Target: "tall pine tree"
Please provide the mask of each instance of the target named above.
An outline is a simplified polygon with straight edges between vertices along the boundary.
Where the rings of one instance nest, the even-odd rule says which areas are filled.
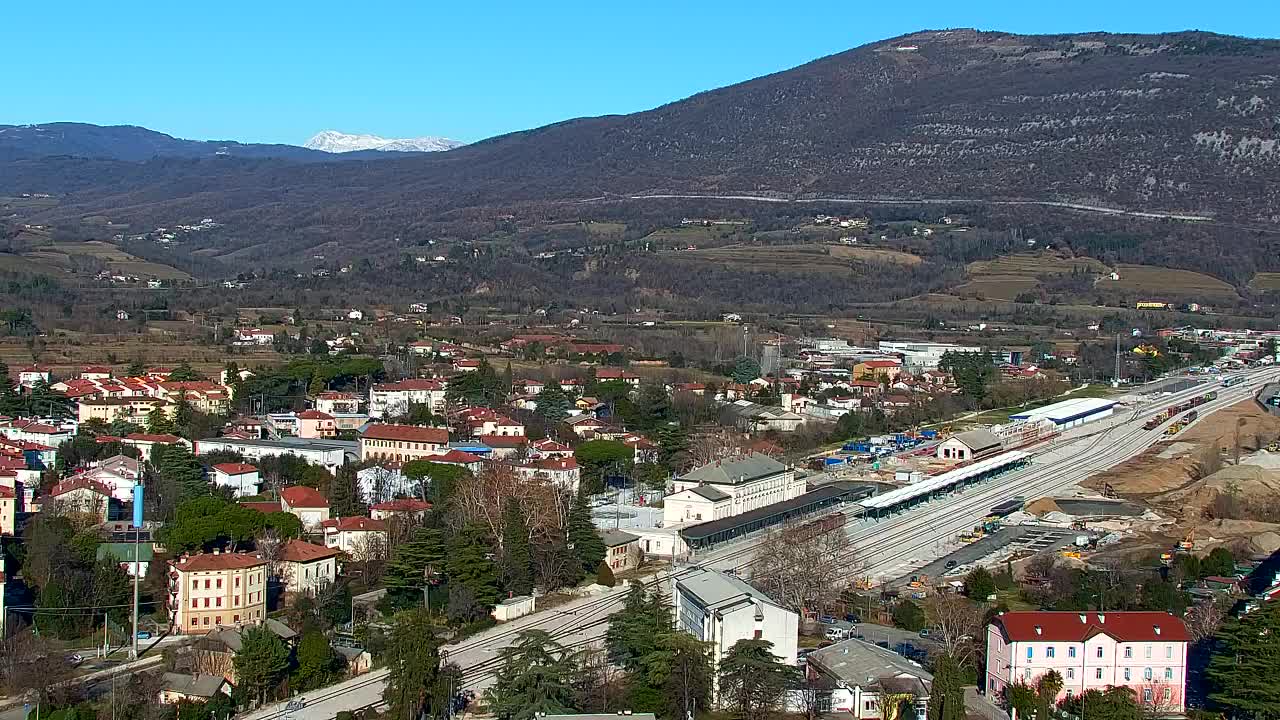
[[[945,654],[939,656],[935,662],[933,670],[934,679],[927,710],[927,720],[964,720],[967,714],[964,700],[963,679],[960,669],[954,659]]]
[[[518,595],[527,595],[533,591],[533,568],[529,532],[525,516],[518,503],[514,498],[507,498],[503,507],[502,568],[505,590]]]
[[[575,498],[568,517],[566,530],[567,540],[579,562],[584,573],[594,573],[606,554],[606,548],[592,521],[586,497],[580,493]]]
[[[443,575],[445,568],[445,544],[440,530],[428,528],[421,528],[415,531],[411,540],[399,545],[384,571],[383,582],[395,602],[402,606],[421,600],[423,584],[428,581],[427,570]]]
[[[331,515],[335,517],[344,517],[365,515],[367,508],[358,482],[356,467],[350,463],[339,468],[330,485],[328,497]]]

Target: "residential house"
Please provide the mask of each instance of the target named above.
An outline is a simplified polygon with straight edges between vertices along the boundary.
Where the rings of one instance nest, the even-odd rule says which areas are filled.
[[[838,714],[842,717],[850,716],[858,720],[879,720],[888,716],[883,705],[885,697],[910,697],[911,714],[900,714],[895,717],[912,717],[916,720],[926,720],[933,676],[918,664],[893,651],[861,639],[850,639],[813,651],[808,655],[804,669],[807,677],[818,690],[817,705],[821,715]]]
[[[231,696],[231,685],[222,675],[194,675],[182,673],[166,672],[162,674],[161,687],[158,697],[159,704],[176,704],[184,702],[205,703],[219,694]]]
[[[571,457],[575,454],[572,448],[557,441],[548,438],[531,443],[529,450],[530,457],[538,458]]]
[[[434,379],[407,379],[395,383],[374,385],[370,393],[369,410],[370,417],[377,419],[400,416],[408,413],[411,406],[420,405],[427,407],[435,414],[443,414],[446,408],[446,382]]]
[[[477,472],[483,463],[483,458],[473,454],[455,449],[450,449],[442,454],[424,458],[430,462],[463,467],[473,472]]]
[[[211,466],[213,483],[217,486],[232,488],[237,497],[246,497],[256,495],[260,492],[260,487],[262,480],[258,468],[252,465],[243,463],[222,463]]]
[[[738,399],[724,406],[721,413],[723,422],[734,425],[744,432],[793,432],[806,421],[804,417],[781,407],[759,404],[743,399]]]
[[[19,369],[16,374],[16,378],[19,385],[25,387],[31,387],[43,383],[51,383],[52,379],[52,375],[51,371],[48,367],[39,365],[31,365]]]
[[[619,381],[632,386],[638,386],[642,380],[641,376],[626,370],[618,368],[613,368],[602,367],[596,368],[595,375],[595,379],[597,383]]]
[[[1139,703],[1160,713],[1179,714],[1185,708],[1188,632],[1182,620],[1166,612],[1140,611],[1074,612],[1024,611],[1000,613],[987,627],[985,684],[988,695],[995,698],[1012,684],[1023,683],[1034,686],[1040,677],[1050,671],[1056,671],[1064,682],[1058,700],[1113,686],[1132,688]]]
[[[702,568],[690,568],[675,579],[672,597],[677,628],[710,645],[713,702],[719,706],[719,688],[718,675],[720,663],[738,640],[761,639],[773,644],[773,653],[781,663],[794,667],[797,653],[799,618],[798,614],[782,606],[735,575]]]
[[[896,359],[874,359],[860,362],[853,366],[852,371],[853,377],[858,379],[879,380],[882,376],[888,378],[890,382],[896,380],[899,375],[903,373],[903,366],[901,361]]]
[[[723,459],[701,466],[673,479],[672,488],[674,494],[702,486],[709,486],[732,498],[727,516],[735,516],[751,510],[798,497],[807,490],[804,479],[797,478],[793,469],[769,456],[753,452]]]
[[[301,412],[296,414],[296,433],[298,437],[310,439],[336,437],[338,432],[335,417],[328,413],[313,409]]]
[[[216,550],[212,553],[181,557],[170,562],[169,609],[175,633],[203,634],[225,625],[237,626],[261,623],[266,617],[266,562],[260,556],[242,553],[222,553]]]
[[[94,524],[107,522],[113,496],[113,488],[85,474],[81,474],[62,481],[53,486],[46,501],[42,505],[42,512],[46,507],[59,514],[91,517]]]
[[[360,437],[360,457],[362,461],[373,460],[385,460],[402,462],[419,459],[430,459],[447,451],[448,437],[448,429],[396,424],[371,424],[365,428]]]
[[[81,399],[77,404],[77,420],[81,423],[99,421],[109,424],[119,421],[145,426],[152,411],[158,408],[165,410],[169,417],[176,411],[176,406],[163,399],[144,397],[106,397],[95,399]]]
[[[593,416],[587,415],[578,415],[565,419],[564,422],[578,437],[589,439],[605,428],[607,424]]]
[[[273,344],[274,340],[274,333],[260,328],[240,328],[236,334],[236,340],[232,343],[242,346],[261,346]]]
[[[654,443],[644,436],[632,433],[629,433],[619,440],[633,450],[633,462],[637,464],[644,463],[656,463],[659,458],[659,450],[658,445]]]
[[[640,545],[640,537],[627,532],[615,529],[607,529],[599,531],[606,548],[606,555],[604,560],[614,573],[638,568],[643,560],[644,553]]]
[[[315,529],[330,519],[330,506],[328,501],[323,495],[313,488],[296,485],[284,488],[280,493],[281,509],[298,517],[304,529],[310,531]]]
[[[20,443],[28,442],[55,448],[64,442],[71,439],[74,433],[70,428],[51,425],[36,419],[17,418],[4,421],[0,421],[0,434],[11,441]]]
[[[132,433],[126,436],[121,440],[122,444],[136,447],[139,451],[141,459],[145,462],[150,462],[154,449],[158,446],[165,446],[179,444],[190,447],[190,443],[177,435],[167,434]]]
[[[228,387],[207,380],[195,381],[166,381],[160,383],[156,396],[176,404],[184,399],[195,409],[208,414],[224,414],[229,411],[232,392]]]
[[[225,436],[198,440],[195,444],[194,452],[199,455],[222,450],[236,452],[248,460],[253,461],[266,457],[292,455],[315,465],[319,465],[333,472],[346,463],[350,454],[353,459],[359,446],[353,442],[337,440],[316,440],[297,438],[266,439]]]
[[[351,559],[359,560],[384,557],[386,553],[387,533],[386,521],[364,517],[341,517],[324,521],[321,525],[324,535],[326,547],[337,549],[348,555]]]
[[[370,514],[373,519],[386,521],[395,518],[402,518],[414,524],[420,523],[422,519],[431,508],[431,503],[413,498],[399,498],[379,503],[370,506]]]
[[[82,368],[79,374],[79,379],[92,381],[99,380],[107,380],[112,378],[113,372],[110,367],[89,365]]]
[[[529,440],[521,433],[520,435],[481,435],[476,438],[479,442],[492,449],[491,457],[499,459],[519,455],[525,448]]]
[[[303,540],[293,539],[284,544],[280,551],[278,564],[274,571],[277,579],[281,581],[286,592],[313,595],[330,582],[334,582],[337,576],[337,558],[340,554],[340,550],[307,542]]]
[[[115,455],[92,465],[79,476],[102,484],[109,488],[111,497],[122,502],[129,502],[132,498],[133,487],[138,483],[142,473],[142,464],[141,460],[122,455]]]
[[[16,528],[16,516],[18,504],[17,494],[14,488],[0,486],[0,536],[13,536]],[[0,571],[0,576],[4,575]]]
[[[457,358],[453,360],[452,366],[455,372],[464,373],[475,372],[480,368],[481,364],[480,360],[461,358]]]
[[[313,404],[316,410],[330,415],[345,414],[356,414],[360,413],[361,400],[360,396],[354,393],[331,391],[325,391],[316,396]]]
[[[544,480],[549,481],[574,495],[578,493],[580,478],[580,469],[574,457],[552,458],[536,459],[521,463],[512,466],[517,475],[527,480]]]

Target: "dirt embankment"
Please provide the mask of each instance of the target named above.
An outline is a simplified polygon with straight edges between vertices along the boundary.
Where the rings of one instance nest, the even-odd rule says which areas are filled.
[[[1248,456],[1280,438],[1280,419],[1267,413],[1250,399],[1213,413],[1168,442],[1158,444],[1140,456],[1085,481],[1083,486],[1146,503],[1165,515],[1192,520],[1229,516],[1248,519],[1249,509],[1270,505],[1280,493],[1280,471],[1248,464]],[[1232,496],[1235,508],[1222,507],[1220,497]],[[1247,463],[1236,468],[1237,457]]]

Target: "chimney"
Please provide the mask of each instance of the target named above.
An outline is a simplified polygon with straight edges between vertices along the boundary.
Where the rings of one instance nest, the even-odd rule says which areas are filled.
[[[1038,625],[1037,625],[1033,627],[1037,635],[1042,635],[1042,626]]]

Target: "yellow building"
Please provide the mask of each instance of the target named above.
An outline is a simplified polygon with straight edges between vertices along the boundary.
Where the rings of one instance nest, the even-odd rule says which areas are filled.
[[[170,562],[169,604],[175,632],[190,634],[204,634],[221,627],[262,623],[266,618],[267,561],[256,555],[241,553],[223,553],[216,552],[180,558]]]

